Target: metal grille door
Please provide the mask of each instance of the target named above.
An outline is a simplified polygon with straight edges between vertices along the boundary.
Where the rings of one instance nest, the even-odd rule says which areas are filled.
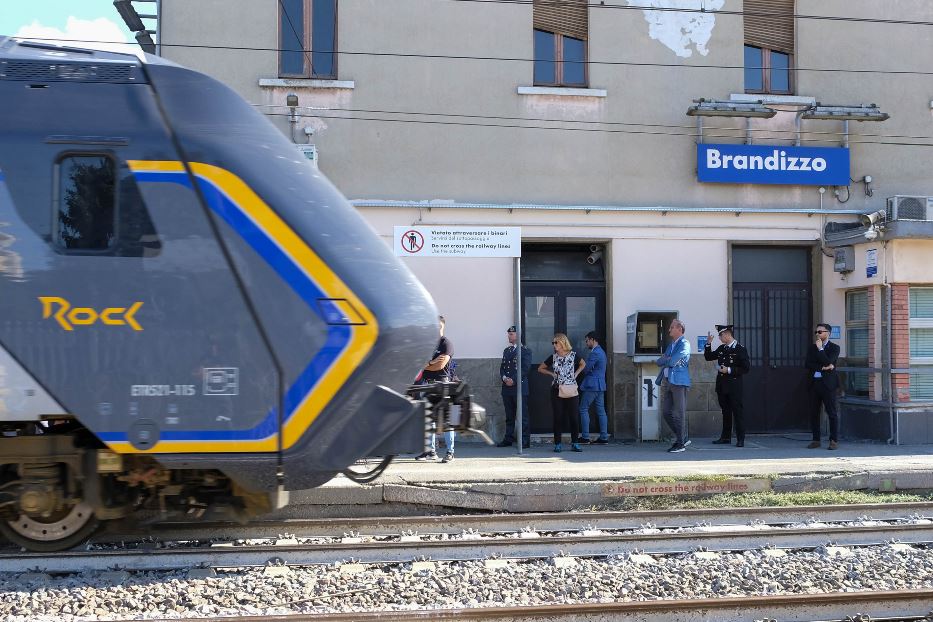
[[[759,283],[742,283],[733,285],[733,318],[738,338],[748,348],[752,367],[745,381],[745,410],[746,426],[750,432],[779,432],[808,429],[808,391],[806,374],[803,367],[807,347],[812,340],[810,335],[812,302],[810,288],[807,284]]]

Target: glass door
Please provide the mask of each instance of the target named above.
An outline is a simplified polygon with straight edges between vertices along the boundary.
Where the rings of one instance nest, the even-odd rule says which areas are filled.
[[[532,433],[548,433],[552,431],[550,396],[551,377],[537,373],[537,367],[553,353],[552,339],[555,333],[561,332],[567,334],[575,351],[584,359],[588,354],[584,341],[586,333],[595,331],[604,338],[603,347],[609,352],[605,339],[605,293],[602,287],[588,285],[536,283],[532,285],[523,285],[523,332],[525,344],[532,352],[532,364],[529,387],[529,413]],[[597,418],[591,417],[594,426]]]

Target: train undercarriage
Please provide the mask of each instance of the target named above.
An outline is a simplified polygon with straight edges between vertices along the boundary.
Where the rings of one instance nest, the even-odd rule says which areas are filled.
[[[272,509],[271,496],[244,490],[222,472],[207,470],[168,470],[151,457],[143,455],[119,455],[100,445],[89,432],[71,418],[4,429],[0,443],[0,534],[12,542],[29,550],[49,552],[71,548],[86,540],[104,521],[128,517],[142,510],[153,510],[163,519],[203,519],[244,520]]]

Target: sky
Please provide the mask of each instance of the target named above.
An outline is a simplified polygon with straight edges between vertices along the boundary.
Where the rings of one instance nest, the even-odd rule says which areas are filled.
[[[0,0],[0,35],[5,35],[49,39],[76,47],[95,47],[121,51],[127,53],[136,53],[139,48],[114,7],[112,0]],[[83,45],[69,40],[124,42],[132,42],[132,45],[90,45]],[[143,3],[135,5],[140,13],[154,12],[154,5]]]

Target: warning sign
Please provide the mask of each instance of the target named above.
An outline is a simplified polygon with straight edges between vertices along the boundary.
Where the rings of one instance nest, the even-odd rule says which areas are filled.
[[[406,252],[410,254],[415,254],[421,251],[424,246],[424,237],[418,230],[409,229],[403,233],[400,240],[402,248]]]
[[[394,231],[394,248],[396,256],[451,257],[521,257],[521,227],[470,227],[418,226],[395,226]]]
[[[666,482],[650,482],[640,481],[603,484],[603,497],[621,497],[697,495],[723,493],[740,493],[759,492],[771,490],[771,479],[732,479],[720,481],[688,481]]]

